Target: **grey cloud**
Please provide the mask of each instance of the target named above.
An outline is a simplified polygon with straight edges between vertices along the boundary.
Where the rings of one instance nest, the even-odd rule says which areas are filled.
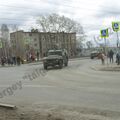
[[[1,20],[0,18],[0,24],[4,24],[2,23],[9,24],[19,24],[19,25],[23,23],[29,19],[29,18],[36,17],[42,14],[49,14],[55,12],[59,11],[58,10],[58,6],[56,6],[53,4],[54,5],[48,4],[47,7],[40,5],[35,6],[35,3],[33,6],[32,3],[33,2],[24,4],[23,3],[19,5],[17,4],[2,6],[2,7],[0,6],[1,13],[0,14],[1,18],[0,16]]]
[[[105,17],[114,16],[115,17],[120,16],[120,4],[119,0],[104,0],[104,3],[103,1],[102,6],[100,6],[98,10],[98,15],[97,13],[96,17],[100,18],[103,17],[101,18]]]
[[[99,11],[100,13],[97,14],[96,17],[101,18],[102,16],[102,18],[106,17],[113,16],[117,17],[120,16],[120,7],[119,9],[117,8],[110,7],[112,8],[110,9],[109,10],[104,8]]]

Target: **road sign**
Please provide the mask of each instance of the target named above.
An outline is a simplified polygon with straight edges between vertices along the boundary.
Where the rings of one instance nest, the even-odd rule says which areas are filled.
[[[100,31],[101,38],[105,38],[109,37],[108,30],[109,29],[104,29]]]
[[[118,32],[120,29],[120,22],[112,22],[112,25],[113,31]]]

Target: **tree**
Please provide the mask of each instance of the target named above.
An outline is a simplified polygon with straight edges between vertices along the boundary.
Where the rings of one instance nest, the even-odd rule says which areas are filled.
[[[93,47],[93,43],[91,41],[87,41],[86,44],[89,50],[90,49]]]
[[[9,30],[6,24],[2,24],[1,29],[1,31],[2,39],[8,41],[9,39]]]
[[[36,29],[32,28],[31,31],[32,32],[38,32],[38,29]]]
[[[85,37],[87,36],[84,35],[80,36],[82,35],[77,35],[76,40],[77,38],[76,44],[77,54],[80,55],[81,55],[84,48],[84,47],[85,43],[84,45]]]
[[[8,57],[9,55],[9,41],[10,43],[9,38],[9,30],[7,25],[6,24],[2,24],[1,29],[1,35],[2,49],[2,56]]]
[[[41,31],[46,32],[62,32],[62,31],[70,33],[68,32],[75,32],[81,34],[85,33],[83,32],[83,28],[82,28],[81,24],[71,19],[64,16],[60,16],[57,14],[50,14],[52,15],[45,16],[41,16],[37,19],[37,23],[40,27]]]
[[[10,26],[11,30],[11,32],[15,32],[18,31],[18,25],[16,24],[12,24],[14,25]]]

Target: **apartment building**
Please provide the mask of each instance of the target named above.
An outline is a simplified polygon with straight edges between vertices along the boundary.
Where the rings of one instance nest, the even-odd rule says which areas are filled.
[[[38,53],[39,51],[40,57],[43,57],[46,52],[50,49],[66,49],[68,51],[69,57],[74,57],[76,54],[76,33],[71,33],[59,32],[55,33],[47,32],[48,33],[40,32],[27,32],[21,31],[17,31],[15,32],[14,32],[10,34],[10,38],[12,49],[12,54],[15,56],[20,56],[24,58],[25,58],[28,53],[30,53],[34,55],[36,55],[37,51]]]

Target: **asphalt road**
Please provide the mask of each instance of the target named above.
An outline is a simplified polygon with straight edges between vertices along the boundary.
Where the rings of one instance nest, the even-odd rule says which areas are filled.
[[[98,64],[100,64],[98,60],[83,59],[83,60],[76,59],[69,62],[69,66],[62,69],[49,69],[44,75],[40,73],[40,76],[35,79],[31,80],[27,78],[28,79],[23,79],[23,77],[27,74],[31,75],[35,70],[36,69],[42,69],[42,64],[36,63],[38,64],[32,64],[13,67],[10,67],[0,68],[0,92],[3,98],[0,98],[0,102],[5,103],[9,103],[17,105],[35,105],[44,103],[45,104],[55,104],[70,105],[84,107],[102,109],[106,110],[119,111],[120,113],[120,72],[110,72],[96,71],[92,69],[91,70],[91,66]],[[13,95],[10,95],[10,89],[6,89],[12,86],[13,87],[12,89]],[[20,88],[19,84],[21,81],[22,88]],[[17,86],[16,88],[14,87]]]

